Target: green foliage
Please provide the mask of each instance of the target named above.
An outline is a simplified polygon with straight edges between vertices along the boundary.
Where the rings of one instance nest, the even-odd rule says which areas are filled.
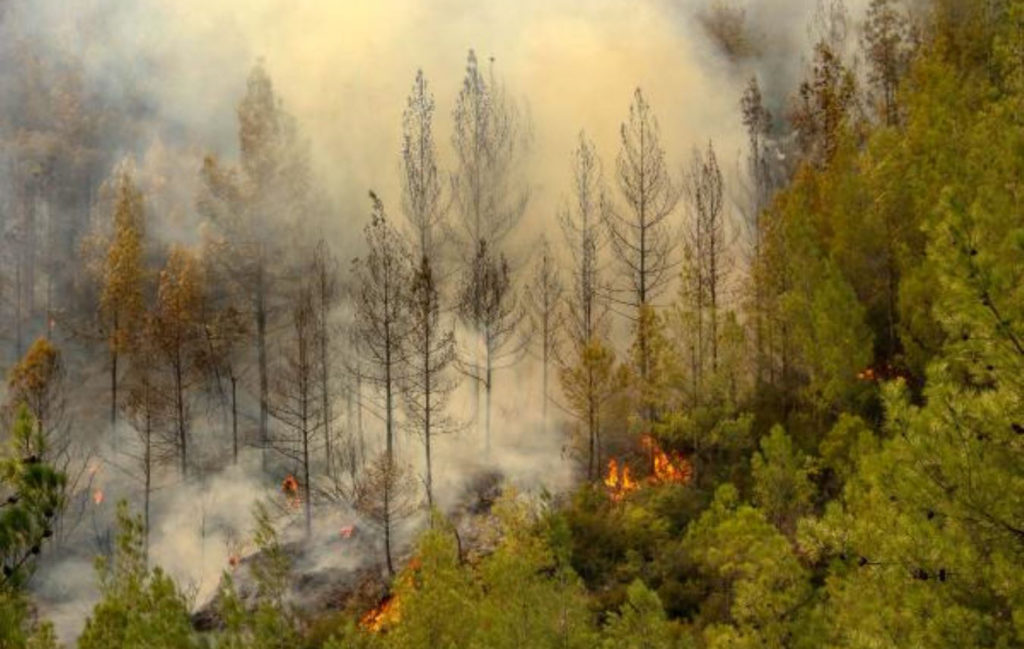
[[[851,288],[834,264],[826,263],[817,267],[811,266],[803,284],[783,297],[783,309],[791,326],[796,354],[807,377],[807,383],[804,390],[806,402],[817,412],[830,413],[857,407],[865,389],[857,377],[858,373],[870,364],[872,357],[872,335],[864,322],[864,309]]]
[[[566,532],[557,521],[545,536],[535,532],[532,513],[527,502],[508,491],[494,507],[501,525],[502,541],[496,550],[480,564],[479,573],[483,596],[478,603],[479,626],[473,642],[477,645],[496,649],[526,647],[593,647],[594,633],[582,584],[567,562]]]
[[[158,567],[151,569],[146,566],[141,517],[130,515],[126,501],[120,501],[117,512],[118,535],[114,554],[112,558],[101,557],[97,559],[96,566],[100,584],[101,600],[94,608],[78,641],[79,649],[104,649],[110,647],[168,649],[198,646],[191,628],[188,602],[170,577]]]
[[[800,564],[788,540],[766,520],[763,512],[740,502],[734,486],[727,484],[718,489],[713,503],[700,519],[689,527],[684,546],[698,563],[702,572],[715,586],[715,592],[702,606],[701,615],[705,630],[705,641],[712,647],[739,646],[784,646],[789,624],[807,602],[812,594],[808,571]]]
[[[761,451],[753,456],[751,466],[753,477],[753,500],[771,522],[783,532],[790,535],[795,531],[797,519],[809,512],[814,492],[814,488],[809,478],[810,472],[806,458],[797,450],[793,448],[791,441],[781,426],[776,425],[761,442]]]
[[[34,627],[31,621],[26,599],[20,593],[4,590],[0,594],[0,647],[12,649],[56,649],[57,645],[52,625],[46,622],[37,623]]]
[[[45,540],[52,535],[52,523],[63,505],[63,494],[66,477],[42,460],[47,450],[44,437],[26,406],[22,405],[16,411],[6,452],[0,458],[0,494],[4,499],[0,504],[0,561],[3,565],[0,580],[0,591],[9,591],[19,588],[29,574]]]
[[[439,647],[468,647],[478,623],[475,605],[480,595],[479,587],[472,575],[461,563],[454,533],[439,517],[435,517],[435,524],[420,537],[417,548],[415,564],[404,569],[396,579],[395,593],[401,606],[401,621],[387,637],[388,645],[398,648]]]
[[[658,595],[646,587],[642,581],[636,580],[627,588],[627,598],[620,611],[611,615],[603,631],[603,646],[609,649],[669,649],[693,646],[691,642],[682,640],[680,628],[667,619]]]
[[[250,564],[256,587],[254,606],[246,606],[237,593],[233,580],[227,572],[223,575],[219,591],[220,612],[225,628],[218,638],[217,646],[232,649],[252,648],[259,649],[283,649],[295,647],[300,638],[296,620],[285,599],[289,586],[290,562],[281,545],[265,505],[258,501],[254,508],[255,529],[254,540],[257,552]]]

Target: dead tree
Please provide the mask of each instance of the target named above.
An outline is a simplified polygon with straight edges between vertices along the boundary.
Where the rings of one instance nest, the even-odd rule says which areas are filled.
[[[402,210],[413,232],[413,242],[418,258],[426,258],[430,260],[435,283],[438,275],[439,256],[437,235],[446,228],[445,218],[446,207],[442,193],[441,173],[438,167],[435,141],[433,135],[433,118],[435,103],[422,70],[418,70],[403,116],[402,125]]]
[[[305,530],[307,538],[311,535],[312,510],[311,493],[312,467],[319,439],[323,435],[325,420],[318,383],[320,372],[317,344],[317,313],[313,294],[310,288],[302,286],[295,298],[292,313],[292,335],[282,356],[283,360],[275,372],[270,395],[270,413],[282,426],[271,432],[270,447],[295,466],[301,478],[298,488],[304,509]]]
[[[558,352],[562,328],[563,302],[564,289],[555,258],[547,238],[543,238],[530,280],[525,291],[526,304],[531,322],[531,330],[534,334],[533,339],[533,347],[542,364],[542,420],[546,430],[548,422],[548,407],[551,399],[549,388],[549,369]]]
[[[252,320],[258,373],[258,398],[260,406],[258,431],[260,446],[267,445],[269,426],[269,358],[270,333],[281,309],[289,278],[299,266],[289,252],[300,247],[296,237],[303,231],[302,222],[315,209],[308,160],[308,148],[299,137],[294,119],[284,111],[266,71],[261,63],[255,66],[248,79],[246,93],[238,107],[240,161],[237,168],[226,168],[212,156],[206,157],[201,171],[202,191],[197,202],[199,211],[214,225],[210,257],[218,260],[240,295]]]
[[[647,384],[650,378],[652,364],[650,339],[645,312],[653,308],[655,300],[672,278],[676,240],[669,221],[677,205],[679,193],[669,173],[659,139],[658,124],[639,87],[635,92],[628,119],[620,128],[621,147],[617,160],[617,179],[623,206],[608,202],[603,214],[613,252],[620,265],[619,281],[612,291],[613,301],[634,324],[636,329],[636,370],[642,383]],[[644,416],[650,422],[655,416],[651,408]]]
[[[381,416],[385,423],[386,451],[389,458],[393,457],[397,431],[396,409],[400,383],[403,379],[406,366],[404,355],[408,345],[409,320],[408,315],[410,276],[409,254],[404,241],[387,219],[381,200],[371,191],[372,211],[371,221],[365,228],[368,250],[365,258],[353,260],[352,269],[353,281],[351,298],[355,313],[354,334],[355,352],[360,358],[360,377],[376,390],[383,400]]]
[[[459,383],[451,372],[455,354],[453,329],[442,322],[440,299],[429,258],[424,256],[412,280],[408,307],[409,323],[408,348],[405,353],[409,366],[402,390],[408,427],[421,436],[424,444],[426,473],[425,482],[428,506],[433,507],[433,487],[432,440],[436,435],[454,431],[457,425],[446,411],[449,398]]]
[[[331,315],[339,301],[340,295],[338,283],[338,262],[323,239],[316,246],[311,267],[312,297],[315,314],[317,369],[317,387],[320,397],[320,407],[323,417],[323,430],[326,470],[329,476],[334,472],[336,448],[333,427],[334,418],[333,401],[337,389],[335,377],[332,370],[331,354],[333,338],[332,334]]]
[[[492,73],[486,79],[480,69],[474,51],[469,50],[465,74],[453,114],[454,129],[451,142],[455,153],[455,166],[451,182],[451,196],[455,217],[462,275],[481,270],[477,257],[481,245],[498,255],[502,243],[525,213],[529,195],[522,183],[517,168],[528,140],[517,109]],[[470,293],[470,303],[460,306],[459,312],[469,331],[469,336],[482,336],[484,308],[482,294]],[[480,383],[474,381],[474,419],[477,419]],[[481,284],[483,280],[478,277],[470,283]],[[477,357],[473,362],[479,365],[482,361]],[[479,345],[471,344],[471,349],[478,349]]]
[[[392,552],[393,538],[396,528],[419,509],[420,504],[416,495],[417,491],[415,481],[409,468],[399,463],[386,451],[374,457],[354,484],[354,501],[356,509],[373,525],[381,530],[384,536],[384,545],[386,565],[390,575],[395,574]]]
[[[573,181],[571,202],[562,213],[560,219],[565,244],[569,254],[571,283],[567,298],[566,327],[572,353],[560,359],[559,377],[567,407],[581,424],[586,439],[588,479],[595,479],[599,476],[600,454],[600,415],[604,402],[610,394],[608,387],[613,359],[611,352],[602,342],[607,332],[607,287],[603,285],[601,256],[608,242],[607,233],[601,222],[601,209],[605,201],[601,165],[593,144],[581,131],[572,158]]]
[[[483,344],[483,360],[476,353],[469,359],[460,360],[460,366],[469,377],[485,389],[485,413],[484,438],[485,454],[489,457],[491,449],[491,407],[495,372],[508,367],[520,360],[529,342],[530,334],[522,329],[527,314],[521,306],[511,279],[510,267],[504,255],[495,254],[482,239],[478,244],[473,266],[464,274],[458,309],[462,318],[479,317],[480,333]]]
[[[727,266],[723,179],[712,145],[709,143],[705,154],[696,149],[684,183],[688,212],[688,219],[684,237],[685,261],[681,291],[683,308],[687,315],[686,321],[694,336],[691,348],[691,369],[695,400],[699,403],[705,370],[717,371],[719,334],[718,318]]]
[[[128,373],[128,395],[122,406],[126,419],[136,434],[133,442],[123,451],[131,461],[130,475],[143,484],[144,548],[148,551],[151,522],[151,498],[155,485],[156,473],[160,466],[175,459],[178,453],[175,444],[168,444],[160,432],[172,423],[174,404],[167,397],[170,392],[165,385],[160,385],[160,375],[152,370],[158,359],[154,349],[149,345],[142,345],[133,352],[131,367]]]
[[[182,248],[174,247],[165,266],[161,272],[156,303],[152,316],[152,342],[156,347],[160,366],[169,376],[168,387],[173,405],[173,431],[169,431],[177,450],[181,477],[188,475],[189,451],[191,445],[192,391],[200,376],[203,339],[203,332],[197,317],[204,311],[204,281],[198,262],[191,253]]]

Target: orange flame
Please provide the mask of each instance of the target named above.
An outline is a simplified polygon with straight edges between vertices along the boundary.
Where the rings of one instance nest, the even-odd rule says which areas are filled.
[[[661,484],[672,483],[686,484],[692,476],[692,467],[688,460],[681,454],[674,451],[666,454],[652,437],[644,436],[641,441],[645,448],[653,454],[653,473],[650,481]]]
[[[289,474],[285,478],[282,483],[281,490],[284,495],[289,499],[289,504],[296,509],[301,503],[301,498],[299,494],[299,484],[297,480],[293,475]]]
[[[643,447],[650,452],[652,459],[652,473],[647,479],[647,484],[685,484],[689,482],[692,476],[692,464],[680,453],[673,451],[666,453],[651,436],[645,436],[640,439]],[[603,483],[609,488],[612,501],[620,501],[628,494],[640,488],[640,483],[632,478],[629,466],[624,462],[620,465],[616,458],[611,458],[608,463],[608,471]]]
[[[615,458],[611,458],[608,464],[608,473],[604,480],[605,485],[610,488],[611,498],[615,501],[619,501],[629,493],[636,490],[640,485],[632,478],[629,466],[623,462],[620,470],[618,462]]]
[[[381,600],[376,607],[366,612],[359,620],[359,626],[367,631],[374,632],[385,631],[399,622],[401,618],[398,594],[393,592]],[[418,556],[413,556],[406,565],[406,569],[401,572],[398,578],[399,583],[406,588],[415,588],[415,575],[422,567],[422,559]]]
[[[104,499],[104,492],[100,489],[96,489],[92,495],[93,502],[97,505],[103,504]]]
[[[400,614],[399,601],[397,596],[387,596],[382,600],[378,606],[365,613],[359,620],[359,626],[365,630],[372,632],[379,632],[396,623],[400,620]]]
[[[340,535],[342,539],[351,539],[355,532],[355,525],[348,525],[340,528]]]

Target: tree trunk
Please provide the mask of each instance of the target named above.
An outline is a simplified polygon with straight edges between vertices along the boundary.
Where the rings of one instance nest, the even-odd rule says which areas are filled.
[[[263,471],[267,470],[268,458],[267,454],[269,421],[269,407],[268,396],[269,388],[266,340],[267,317],[265,299],[261,279],[261,284],[258,290],[256,315],[257,335],[257,342],[260,400],[259,431],[259,437],[261,449],[261,460]]]
[[[231,385],[231,405],[232,427],[233,451],[233,463],[237,465],[239,449],[238,426],[237,397],[237,377],[232,373],[230,377]]]

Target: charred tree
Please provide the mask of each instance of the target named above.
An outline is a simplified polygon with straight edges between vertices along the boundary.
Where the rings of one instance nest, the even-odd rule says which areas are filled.
[[[440,299],[429,258],[424,256],[413,278],[408,300],[409,327],[408,348],[404,355],[408,359],[409,367],[402,388],[407,425],[423,439],[425,458],[425,483],[428,507],[433,507],[433,474],[432,441],[435,436],[454,431],[457,426],[446,411],[448,402],[458,383],[451,371],[455,355],[453,329],[442,322]]]

